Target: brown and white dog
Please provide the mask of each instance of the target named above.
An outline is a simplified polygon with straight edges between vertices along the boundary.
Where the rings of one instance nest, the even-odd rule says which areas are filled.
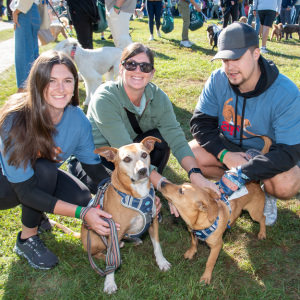
[[[283,25],[284,24],[280,23],[277,25],[278,24],[273,24],[270,40],[272,41],[274,36],[276,37],[276,41],[280,41],[282,37],[283,33]]]
[[[118,232],[118,237],[119,241],[126,235],[134,235],[140,233],[145,227],[143,216],[138,211],[124,206],[120,195],[117,191],[136,198],[144,198],[148,196],[150,191],[151,186],[149,177],[150,157],[150,153],[153,149],[155,142],[160,142],[159,138],[147,137],[140,143],[135,143],[121,147],[120,149],[109,147],[102,147],[95,150],[95,153],[99,154],[115,164],[115,169],[112,174],[111,179],[111,183],[105,191],[103,202],[103,210],[111,214],[114,221],[120,224],[120,229]],[[156,214],[155,198],[154,196],[152,207],[152,222],[149,228],[149,232],[154,249],[157,264],[161,270],[165,271],[169,269],[171,265],[164,257],[160,246],[158,230],[158,221]],[[91,254],[97,258],[105,258],[104,252],[106,248],[98,234],[91,230],[90,232],[91,240]],[[115,292],[118,289],[114,279],[114,272],[106,276],[104,287],[104,291],[110,294]],[[85,226],[82,226],[81,233],[81,238],[85,251],[87,248],[87,230]]]
[[[189,183],[185,183],[181,185],[177,185],[170,183],[162,182],[161,187],[161,192],[166,199],[175,205],[179,213],[188,226],[192,239],[191,246],[184,255],[184,257],[191,260],[197,251],[199,231],[206,230],[205,234],[209,235],[205,241],[211,249],[206,265],[204,273],[200,278],[200,282],[204,281],[207,285],[210,283],[213,269],[223,244],[222,236],[228,225],[233,226],[240,215],[242,210],[248,210],[252,219],[260,223],[260,229],[258,237],[261,240],[266,238],[266,232],[265,217],[263,213],[265,200],[265,195],[258,183],[251,182],[246,184],[247,194],[235,199],[229,201],[230,205],[230,210],[226,203],[221,200],[217,200],[218,198],[217,194],[209,188],[202,188]],[[210,229],[213,225],[211,232],[205,229]]]

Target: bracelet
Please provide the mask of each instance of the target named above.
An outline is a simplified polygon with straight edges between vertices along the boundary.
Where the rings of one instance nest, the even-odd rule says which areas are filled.
[[[157,188],[156,188],[159,192],[160,190],[162,181],[167,179],[164,177],[162,177],[159,181],[157,185]]]
[[[188,172],[188,176],[190,179],[191,174],[194,173],[200,173],[202,176],[203,174],[200,168],[193,168]]]
[[[220,157],[220,159],[219,159],[222,164],[223,162],[223,160],[226,153],[229,152],[227,149],[224,149],[221,154]]]
[[[75,218],[80,219],[80,214],[82,207],[81,206],[77,206],[75,213]]]
[[[120,7],[119,7],[115,5],[113,7],[118,10],[120,10]]]

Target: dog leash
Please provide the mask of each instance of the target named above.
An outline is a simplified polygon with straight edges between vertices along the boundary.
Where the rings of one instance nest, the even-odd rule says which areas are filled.
[[[99,235],[102,241],[107,248],[106,261],[106,268],[104,271],[97,266],[92,257],[91,252],[91,245],[90,230],[89,226],[85,223],[88,230],[87,237],[87,249],[88,257],[91,267],[101,276],[105,276],[110,273],[114,272],[121,264],[121,258],[120,249],[117,231],[115,223],[112,219],[105,218],[101,218],[107,222],[110,228],[111,232],[111,242],[109,246],[108,244],[107,237]],[[91,207],[95,207],[99,209],[102,208],[102,204],[104,193],[107,188],[111,183],[110,178],[105,179],[99,184],[97,193],[91,201],[86,209],[82,211],[81,215],[81,219],[84,220],[84,216]]]

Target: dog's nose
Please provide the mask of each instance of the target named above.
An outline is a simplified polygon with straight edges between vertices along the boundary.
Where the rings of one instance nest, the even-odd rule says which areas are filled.
[[[140,176],[145,176],[147,173],[147,168],[143,168],[139,170],[138,173]]]

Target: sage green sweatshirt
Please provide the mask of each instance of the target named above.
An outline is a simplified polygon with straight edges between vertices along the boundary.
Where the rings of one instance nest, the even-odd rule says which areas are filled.
[[[126,112],[125,108],[135,114],[137,114],[132,103],[129,99],[124,89],[122,81],[117,82],[110,82],[103,84],[98,88],[93,96],[88,109],[87,116],[92,125],[92,132],[96,149],[97,147],[108,146],[118,148],[124,145],[132,143],[137,135],[132,128]],[[153,129],[158,129],[165,140],[168,144],[173,154],[180,163],[183,158],[187,156],[194,156],[188,144],[183,131],[180,126],[177,120],[170,100],[166,94],[156,85],[150,82],[145,88],[146,106],[141,116],[136,115],[137,120],[140,127],[143,132]],[[151,166],[151,172],[155,167]]]

